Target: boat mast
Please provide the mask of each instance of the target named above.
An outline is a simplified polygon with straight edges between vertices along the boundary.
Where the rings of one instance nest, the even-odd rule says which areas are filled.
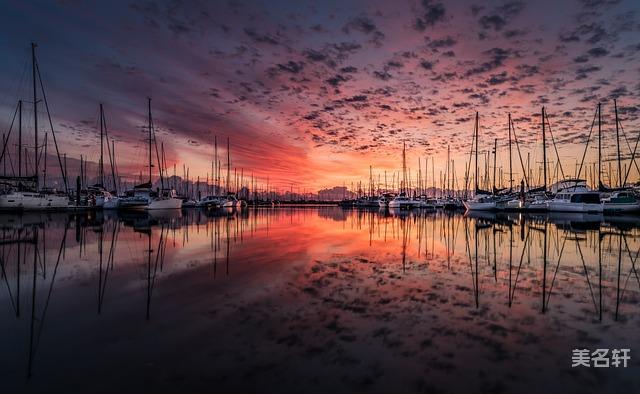
[[[474,178],[475,176],[475,192],[477,193],[479,187],[478,182],[478,135],[479,119],[479,115],[477,111],[476,113],[475,126],[475,173]]]
[[[101,102],[99,105],[100,116],[99,114],[100,120],[100,152],[99,175],[99,181],[101,186],[104,187],[104,173],[103,162],[104,164],[103,157],[104,150],[103,147],[103,139],[104,139],[103,135],[104,131],[103,126],[104,122],[103,121],[103,106]]]
[[[149,176],[148,181],[151,186],[152,180],[152,128],[151,121],[152,123],[151,114],[151,98],[148,98],[148,130],[149,148],[149,152],[148,159],[149,169],[148,174]]]
[[[543,183],[544,191],[547,191],[547,169],[546,146],[546,137],[545,114],[545,109],[546,108],[542,107],[542,128],[543,150],[543,176],[544,178]]]
[[[512,160],[512,151],[511,130],[511,115],[509,112],[508,117],[508,130],[509,158],[509,187],[510,193],[513,189],[513,181]]]
[[[403,179],[402,183],[401,192],[403,192],[404,191],[406,195],[406,154],[405,150],[406,148],[406,144],[407,143],[403,142]]]
[[[624,187],[623,182],[621,164],[620,142],[619,135],[618,113],[617,106],[617,102],[615,98],[614,100],[615,119],[616,127],[616,132],[617,148],[618,168],[619,188]]]
[[[227,143],[227,177],[226,184],[227,194],[229,193],[230,179],[230,145],[229,138],[228,136]]]
[[[19,118],[18,141],[18,177],[22,177],[22,100],[19,100],[18,104]]]
[[[32,42],[31,44],[32,60],[32,69],[33,91],[34,120],[34,128],[35,150],[35,173],[36,177],[35,181],[36,191],[38,190],[39,161],[38,154],[38,130],[37,102],[36,76],[36,59],[35,52],[36,44]]]
[[[497,138],[495,138],[494,141],[494,152],[493,150],[494,156],[493,175],[493,192],[495,195],[496,189],[496,180],[497,156]]]
[[[598,103],[598,187],[599,189],[601,184],[602,186],[601,177],[601,170],[602,172],[601,165],[601,112],[601,103]]]

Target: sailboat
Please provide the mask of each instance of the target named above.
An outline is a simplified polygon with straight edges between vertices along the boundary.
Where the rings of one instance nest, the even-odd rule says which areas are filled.
[[[391,200],[387,206],[391,209],[410,209],[416,206],[416,202],[407,195],[406,188],[406,146],[403,142],[403,151],[402,155],[403,159],[403,180],[402,180],[400,193]]]
[[[34,136],[35,140],[34,149],[34,174],[29,176],[23,176],[22,149],[22,100],[18,101],[19,130],[18,155],[18,176],[2,176],[2,182],[10,186],[4,193],[0,194],[0,210],[63,210],[68,207],[69,201],[67,194],[46,188],[46,184],[40,187],[39,178],[40,165],[38,118],[38,104],[39,100],[37,96],[38,82],[43,90],[42,82],[35,53],[36,44],[32,42],[31,47],[34,119]],[[46,137],[45,140],[45,151],[44,180],[46,180]],[[1,156],[4,157],[8,140],[7,135]],[[61,164],[61,172],[66,185],[66,175]],[[46,98],[43,97],[46,105]]]
[[[119,208],[133,210],[158,210],[181,209],[182,205],[182,200],[178,198],[174,189],[170,188],[164,188],[163,171],[163,164],[158,156],[158,162],[160,171],[161,187],[156,193],[152,188],[152,169],[153,165],[152,154],[153,144],[155,141],[155,135],[153,129],[153,122],[151,112],[151,100],[149,97],[148,102],[148,146],[149,150],[148,161],[149,174],[148,182],[134,186],[133,195],[122,199],[119,203]]]
[[[478,179],[478,143],[479,115],[476,111],[476,116],[474,130],[474,140],[471,142],[475,144],[475,192],[473,198],[464,202],[465,208],[469,211],[491,211],[496,209],[496,197],[491,193],[479,188]]]
[[[100,120],[99,118],[100,126],[100,151],[99,174],[99,183],[90,188],[90,191],[94,198],[95,202],[95,207],[105,209],[115,209],[118,205],[118,197],[107,190],[105,186],[104,165],[104,144],[106,128],[106,121],[105,119],[103,105],[99,104]],[[110,158],[113,176],[114,188],[116,184],[115,175],[112,157],[110,153]],[[107,141],[107,147],[108,145],[108,139]]]
[[[555,196],[547,202],[548,210],[552,212],[569,212],[592,213],[603,213],[603,206],[600,197],[600,192],[591,190],[586,184],[586,180],[577,178],[575,179],[565,179],[551,186],[551,191],[557,190]],[[599,103],[597,108],[599,136],[598,159],[598,180],[600,185],[601,163],[600,135],[601,129],[601,104]],[[585,153],[588,148],[589,140],[585,147]],[[581,167],[576,175],[580,176]]]
[[[631,165],[623,178],[622,163],[620,148],[619,122],[617,106],[617,100],[614,99],[614,105],[616,128],[617,152],[618,176],[618,188],[614,189],[607,188],[600,183],[599,188],[601,192],[608,192],[610,196],[603,198],[603,212],[610,214],[640,212],[640,198],[629,188],[625,186],[627,181],[628,176],[631,170]],[[636,142],[636,148],[632,153],[631,159],[631,163],[635,163],[636,150],[638,145]]]

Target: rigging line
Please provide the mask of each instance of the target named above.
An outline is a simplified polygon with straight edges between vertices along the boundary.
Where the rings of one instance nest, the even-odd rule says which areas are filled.
[[[53,125],[51,116],[41,76],[38,63],[36,59],[36,68],[38,76],[38,80],[40,84],[43,99],[47,113],[48,119],[50,125],[57,156],[58,161],[65,186],[65,190],[68,194],[69,188],[68,190],[67,178],[62,161],[59,150],[55,131]],[[36,116],[38,114],[33,114]]]
[[[53,287],[63,251],[66,244],[67,233],[69,228],[69,221],[65,225],[65,230],[63,238],[61,242],[57,259],[54,269],[47,297],[40,320],[41,323],[39,327],[38,334],[35,345],[34,349],[34,353],[39,348],[40,340],[43,330],[45,318],[47,313],[53,289]],[[44,239],[44,233],[43,236]],[[46,253],[46,251],[43,252]]]
[[[526,230],[526,234],[524,242],[524,244],[519,263],[518,268],[514,282],[514,286],[511,293],[510,298],[510,305],[512,305],[514,300],[516,287],[517,287],[518,280],[524,257],[526,251],[528,247],[528,242],[530,231],[531,230],[527,228]]]
[[[114,151],[112,154],[111,145],[109,142],[108,131],[106,121],[106,117],[104,114],[104,109],[102,109],[102,123],[104,131],[105,140],[107,147],[111,169],[113,181],[114,190],[117,195],[117,190],[115,166],[114,163],[115,161],[113,156],[115,153]]]
[[[582,157],[581,162],[578,173],[577,174],[577,178],[579,178],[582,170],[588,147],[595,124],[595,122],[597,114],[597,109],[594,113],[594,114],[592,122],[587,141],[587,143],[583,152],[583,156]]]
[[[552,292],[556,277],[558,272],[561,259],[563,254],[564,248],[565,248],[566,238],[563,238],[563,242],[560,251],[556,267],[550,286],[549,291],[546,302],[546,308],[548,308],[549,303]]]
[[[164,188],[163,165],[160,156],[157,142],[155,125],[154,124],[152,120],[151,124],[153,144],[155,147],[156,155],[158,163],[160,180],[161,182],[161,188],[164,189]]]
[[[7,134],[5,138],[6,138],[3,142],[3,147],[2,152],[0,155],[0,160],[1,162],[4,157],[5,153],[8,142],[12,132],[14,123],[17,116],[20,104],[16,104],[16,108],[14,112],[12,120]]]
[[[550,121],[549,120],[548,114],[545,110],[545,116],[549,131],[552,141],[557,158],[559,166],[560,171],[563,178],[565,180],[565,176],[561,162],[559,154],[553,133],[551,129]]]
[[[519,159],[523,173],[524,178],[527,188],[529,188],[529,181],[526,172],[520,149],[519,144],[515,130],[515,126],[513,122],[513,119],[511,119],[511,126],[514,138],[514,139],[518,153]]]
[[[6,272],[5,267],[4,260],[0,266],[2,270],[2,275],[6,284],[7,289],[9,297],[10,297],[11,304],[14,311],[15,312],[17,312],[16,305],[14,301],[10,286],[8,280],[8,276]]]
[[[636,154],[638,146],[638,144],[640,141],[640,133],[639,133],[633,150],[631,160],[635,166],[639,173],[640,173],[640,168],[637,163],[635,159]],[[631,152],[631,148],[625,132],[623,128],[622,123],[618,120],[619,125],[629,149]],[[625,176],[623,184],[621,186],[625,185],[629,175],[631,171],[632,166],[630,165]]]
[[[587,281],[592,299],[596,312],[600,311],[599,310],[596,302],[591,283],[589,279],[589,277],[586,265],[582,251],[578,240],[576,238],[576,246],[580,256],[584,270]]]
[[[627,241],[626,237],[623,237],[630,260],[631,260],[632,268],[639,286],[640,288],[640,278],[638,275],[637,270],[635,266],[635,263],[638,259],[639,254],[640,256],[640,248],[638,251],[635,258],[632,257],[631,254],[630,248]]]

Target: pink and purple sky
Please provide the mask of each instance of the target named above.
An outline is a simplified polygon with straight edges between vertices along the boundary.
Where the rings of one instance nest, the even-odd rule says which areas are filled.
[[[117,160],[121,175],[144,173],[146,98],[152,96],[154,120],[170,166],[187,164],[192,177],[210,172],[214,134],[222,147],[230,137],[233,166],[282,187],[317,189],[367,179],[370,164],[376,174],[400,170],[402,142],[407,142],[408,167],[417,168],[418,157],[435,159],[435,176],[446,166],[446,146],[450,145],[459,180],[464,176],[464,162],[468,160],[475,110],[480,112],[480,151],[491,151],[494,138],[499,138],[498,166],[507,172],[507,113],[512,114],[523,154],[529,151],[532,168],[542,159],[539,112],[546,106],[565,171],[572,174],[581,156],[598,101],[602,102],[606,159],[611,160],[615,151],[614,97],[618,99],[622,124],[632,149],[638,134],[640,93],[640,3],[634,0],[500,1],[173,1],[86,2],[82,1],[39,2],[6,1],[0,19],[0,91],[0,127],[6,132],[18,99],[30,100],[29,59],[30,41],[38,42],[38,57],[62,153],[76,159],[83,153],[90,161],[98,161],[98,103],[104,103],[110,133],[116,140]],[[521,171],[514,151],[514,177],[518,183]],[[596,161],[594,139],[586,163]],[[630,157],[627,143],[623,143],[623,156]],[[549,161],[557,160],[550,146]],[[630,180],[639,179],[634,169]]]

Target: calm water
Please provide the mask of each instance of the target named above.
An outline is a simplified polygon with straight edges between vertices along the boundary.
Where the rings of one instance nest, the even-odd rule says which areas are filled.
[[[640,265],[640,231],[638,220],[595,216],[551,216],[431,214],[394,214],[323,207],[262,209],[212,215],[197,211],[169,216],[119,216],[115,214],[1,216],[0,347],[0,378],[4,392],[233,392],[241,391],[286,392],[640,392],[640,281],[636,266]],[[575,348],[632,348],[628,368],[571,368],[571,351]]]

